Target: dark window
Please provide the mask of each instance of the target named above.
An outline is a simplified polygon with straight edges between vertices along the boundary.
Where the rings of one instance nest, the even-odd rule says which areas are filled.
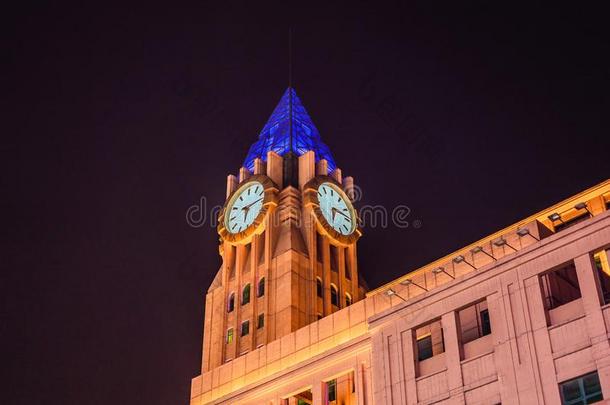
[[[564,265],[557,269],[541,275],[541,280],[546,309],[549,310],[568,303],[581,297],[576,270],[573,262],[569,262],[568,264]]]
[[[247,284],[244,288],[242,292],[242,300],[241,304],[244,305],[249,303],[250,301],[250,288],[251,290],[250,284]]]
[[[235,293],[231,293],[229,296],[227,307],[227,312],[229,312],[229,313],[233,311],[235,306]]]
[[[321,263],[325,262],[324,261],[323,259],[324,253],[324,248],[323,237],[319,234],[316,231],[316,239],[317,261]]]
[[[317,278],[316,280],[317,296],[321,298],[323,298],[323,291],[322,282],[320,278]]]
[[[491,332],[491,327],[489,315],[489,311],[486,309],[480,312],[481,329],[482,335],[483,336],[489,335]]]
[[[229,344],[233,342],[233,330],[231,327],[229,330],[228,328],[226,340],[227,344]]]
[[[491,325],[486,301],[482,301],[462,309],[458,312],[458,316],[460,329],[461,343],[465,344],[491,333]]]
[[[249,334],[249,321],[243,321],[241,325],[241,336],[245,336]]]
[[[590,218],[590,217],[589,213],[585,213],[578,216],[572,218],[566,221],[560,222],[555,222],[554,227],[555,232],[558,232]]]
[[[432,341],[432,335],[428,335],[417,339],[418,361],[422,361],[429,358],[433,356]]]
[[[332,380],[327,382],[327,393],[328,401],[336,401],[336,380]]]
[[[352,298],[350,294],[346,293],[345,294],[345,305],[346,307],[351,305],[352,303]]]
[[[333,285],[331,285],[331,304],[338,307],[339,305],[339,300],[337,288]]]
[[[349,280],[351,280],[351,266],[349,253],[349,249],[345,247],[344,252],[344,256],[345,274],[345,278]]]
[[[418,361],[422,361],[434,356],[438,355],[444,352],[444,340],[443,331],[440,320],[436,320],[418,327],[415,331],[415,343],[417,352],[417,356]],[[417,369],[415,373],[419,373],[419,369]]]
[[[265,278],[263,277],[259,280],[257,292],[257,297],[261,297],[264,296],[265,292]]]
[[[330,261],[331,271],[337,272],[339,267],[338,264],[338,257],[339,249],[336,247],[331,245],[330,248]]]
[[[260,329],[264,327],[264,314],[259,314],[258,317],[257,329]]]
[[[602,400],[603,397],[599,380],[598,373],[594,372],[578,378],[570,380],[560,384],[562,404],[567,405],[572,405],[591,404]]]
[[[610,200],[607,200],[605,204],[606,210],[610,210]]]
[[[322,314],[319,314],[318,312],[317,317],[318,321],[319,320],[323,318]]]

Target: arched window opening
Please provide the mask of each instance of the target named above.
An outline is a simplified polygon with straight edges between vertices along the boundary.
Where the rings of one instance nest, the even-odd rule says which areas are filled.
[[[229,313],[233,311],[235,307],[235,293],[231,293],[229,296],[227,307],[227,312],[229,312]]]
[[[331,284],[331,304],[335,306],[339,307],[339,299],[337,287],[333,284]]]
[[[351,295],[349,293],[345,293],[345,306],[349,306],[353,303]]]
[[[249,283],[243,288],[242,295],[242,300],[241,304],[244,305],[249,303],[250,301],[250,290],[251,288]]]
[[[265,292],[265,279],[263,276],[259,281],[257,291],[257,297],[261,297],[264,296]]]
[[[316,283],[317,295],[318,297],[323,298],[323,288],[321,279],[319,277],[316,279]]]

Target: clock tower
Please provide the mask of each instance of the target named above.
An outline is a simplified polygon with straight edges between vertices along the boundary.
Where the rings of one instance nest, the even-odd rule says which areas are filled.
[[[206,294],[202,372],[206,372],[364,298],[366,286],[359,276],[357,264],[357,241],[361,235],[356,212],[352,205],[354,183],[352,177],[343,177],[331,154],[293,89],[288,87],[255,143],[251,147],[238,176],[229,175],[227,179],[226,201],[219,217],[220,252],[222,264]]]

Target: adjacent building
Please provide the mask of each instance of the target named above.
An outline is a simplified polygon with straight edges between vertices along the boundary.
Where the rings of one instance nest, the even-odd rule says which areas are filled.
[[[610,399],[610,267],[607,259],[610,246],[610,179],[371,291],[358,273],[357,244],[361,233],[353,204],[355,180],[343,175],[293,89],[288,88],[251,149],[238,176],[227,176],[227,199],[218,226],[222,264],[206,295],[203,346],[202,373],[192,380],[190,405],[214,403],[287,405],[318,404],[582,404]]]

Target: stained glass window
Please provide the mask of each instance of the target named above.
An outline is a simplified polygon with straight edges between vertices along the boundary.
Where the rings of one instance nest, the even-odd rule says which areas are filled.
[[[255,158],[266,160],[267,152],[272,151],[282,155],[291,151],[299,156],[309,151],[315,151],[316,160],[327,159],[329,172],[335,169],[336,165],[328,147],[322,141],[319,133],[295,92],[293,88],[288,88],[283,95],[268,121],[259,134],[259,139],[252,145],[244,162],[244,167],[253,172]]]

